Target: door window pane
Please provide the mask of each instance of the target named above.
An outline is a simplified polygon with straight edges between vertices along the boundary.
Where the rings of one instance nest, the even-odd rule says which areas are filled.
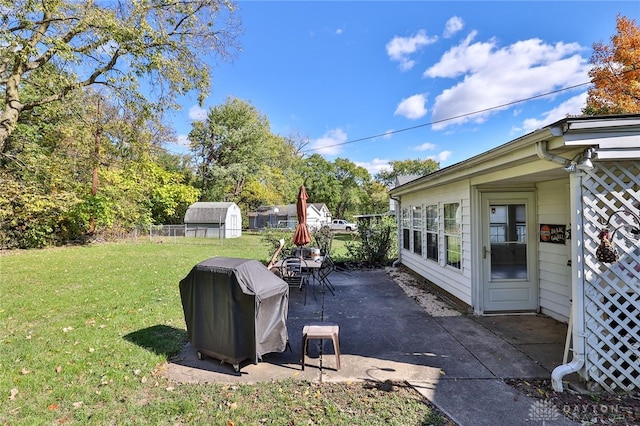
[[[495,280],[504,279],[526,279],[528,275],[527,266],[527,239],[526,206],[522,204],[512,204],[510,205],[491,205],[489,214],[490,220],[489,234],[491,245],[490,251],[491,255],[491,278]]]

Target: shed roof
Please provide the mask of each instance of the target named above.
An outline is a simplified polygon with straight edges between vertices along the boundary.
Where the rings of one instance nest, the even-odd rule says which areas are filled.
[[[196,202],[187,209],[184,219],[184,223],[225,223],[228,211],[236,203],[230,202]]]

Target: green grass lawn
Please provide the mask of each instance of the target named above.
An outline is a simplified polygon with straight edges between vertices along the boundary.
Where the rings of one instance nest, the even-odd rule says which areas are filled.
[[[167,359],[186,343],[186,329],[177,285],[196,263],[213,256],[256,258],[266,263],[270,256],[267,244],[256,234],[248,234],[239,239],[214,241],[180,239],[98,244],[37,250],[4,252],[0,254],[0,346],[0,389],[1,395],[0,424],[206,424],[210,425],[297,424],[445,424],[443,419],[434,414],[415,392],[402,386],[394,386],[394,392],[360,384],[316,384],[295,381],[235,386],[213,384],[181,385],[168,382],[158,371]],[[343,250],[343,242],[336,241],[333,250]]]

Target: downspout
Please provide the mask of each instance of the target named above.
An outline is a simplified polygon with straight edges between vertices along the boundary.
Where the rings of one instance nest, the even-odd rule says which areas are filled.
[[[565,167],[571,164],[570,160],[558,155],[552,154],[547,151],[547,141],[536,142],[536,152],[539,158],[545,160],[555,162]]]
[[[572,253],[574,253],[572,261],[572,303],[571,307],[573,344],[573,357],[570,363],[560,365],[553,370],[551,377],[552,386],[555,392],[563,392],[562,378],[566,375],[577,372],[585,365],[585,342],[583,298],[584,292],[584,255],[582,201],[582,179],[583,173],[571,173],[570,180],[572,220],[575,224],[575,238],[571,238]]]
[[[562,378],[566,375],[577,372],[584,366],[585,362],[583,294],[584,290],[583,263],[584,259],[583,228],[582,203],[582,179],[583,173],[570,173],[570,193],[571,222],[575,231],[571,233],[578,238],[571,238],[572,266],[572,288],[571,321],[573,341],[573,357],[571,362],[556,367],[551,374],[551,380],[554,391],[563,392]],[[547,141],[536,142],[536,153],[540,159],[551,161],[566,167],[571,164],[571,161],[563,157],[552,154],[547,151]]]

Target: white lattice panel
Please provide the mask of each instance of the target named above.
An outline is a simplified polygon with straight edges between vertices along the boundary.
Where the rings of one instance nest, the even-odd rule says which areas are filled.
[[[596,167],[583,178],[584,262],[585,293],[584,297],[586,341],[586,371],[588,380],[596,382],[607,390],[640,390],[640,243],[631,228],[640,226],[633,214],[613,213],[624,210],[638,214],[640,209],[640,165],[634,162],[595,163]],[[603,226],[611,217],[609,229],[617,229],[612,240],[621,258],[614,264],[601,263],[596,257],[596,250],[600,242],[598,235]]]

